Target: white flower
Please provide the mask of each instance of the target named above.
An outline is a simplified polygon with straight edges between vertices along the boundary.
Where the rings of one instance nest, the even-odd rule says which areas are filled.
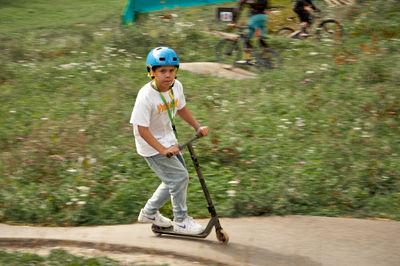
[[[78,201],[77,204],[80,205],[84,205],[87,203],[84,201]]]
[[[68,171],[66,172],[74,173],[78,171],[75,169],[70,168],[66,170]]]
[[[232,185],[236,185],[240,183],[240,180],[234,180],[227,182]]]
[[[309,55],[318,55],[318,52],[310,52]]]
[[[63,64],[59,66],[64,69],[69,69],[73,68],[80,65],[78,64],[80,63],[71,63],[67,64]]]
[[[227,190],[227,192],[228,196],[233,197],[235,196],[236,192],[235,190]]]
[[[79,162],[80,164],[84,162],[83,161],[86,159],[82,156],[79,156],[78,160],[78,164]]]
[[[78,186],[77,189],[83,192],[87,192],[91,189],[89,187],[83,186]]]

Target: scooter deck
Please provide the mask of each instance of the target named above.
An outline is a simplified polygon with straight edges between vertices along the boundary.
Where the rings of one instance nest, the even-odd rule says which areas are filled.
[[[173,229],[173,226],[165,228],[166,227],[160,227],[156,225],[152,224],[151,229],[155,234],[160,235],[164,234],[169,235],[183,236],[188,237],[203,238],[207,237],[210,233],[213,227],[216,226],[216,228],[221,228],[217,217],[211,217],[211,218],[205,229],[199,234],[187,234],[179,232],[175,232]]]
[[[207,237],[209,234],[209,232],[204,231],[199,234],[188,234],[174,231],[173,228],[173,226],[167,228],[159,227],[155,225],[152,225],[151,230],[152,228],[153,233],[157,235],[161,235],[163,234],[168,235],[181,236],[186,237],[203,238]]]

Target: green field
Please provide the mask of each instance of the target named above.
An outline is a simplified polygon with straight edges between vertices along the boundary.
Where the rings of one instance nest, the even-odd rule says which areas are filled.
[[[346,34],[341,45],[321,43],[314,39],[297,41],[273,35],[277,28],[287,23],[285,18],[291,15],[290,1],[276,0],[271,4],[287,6],[278,13],[270,14],[268,44],[282,54],[285,63],[282,69],[266,72],[253,79],[239,81],[181,71],[177,75],[184,86],[189,109],[201,123],[210,127],[210,136],[199,140],[195,146],[203,173],[219,214],[225,217],[296,214],[400,219],[400,113],[399,108],[400,86],[400,7],[396,0],[360,1],[353,7],[328,8],[321,0],[316,2],[326,15],[342,20]],[[172,47],[178,52],[181,62],[215,61],[214,48],[219,38],[204,31],[205,26],[220,31],[226,27],[214,21],[216,6],[234,6],[235,2],[141,14],[136,24],[120,26],[125,0],[76,1],[0,1],[0,222],[51,225],[89,225],[134,223],[139,212],[158,184],[158,179],[136,152],[129,119],[138,89],[147,82],[145,58],[151,48],[162,45]],[[208,216],[206,204],[189,157],[184,153],[191,177],[188,193],[189,214],[196,218]],[[193,130],[181,120],[177,120],[181,143],[193,135]],[[171,208],[168,204],[161,212],[171,217]],[[173,19],[160,19],[168,13]]]

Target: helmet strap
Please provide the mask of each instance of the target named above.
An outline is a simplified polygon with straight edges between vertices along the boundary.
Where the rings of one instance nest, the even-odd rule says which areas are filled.
[[[150,68],[150,70],[148,72],[148,76],[149,78],[154,79],[154,74],[152,68]]]

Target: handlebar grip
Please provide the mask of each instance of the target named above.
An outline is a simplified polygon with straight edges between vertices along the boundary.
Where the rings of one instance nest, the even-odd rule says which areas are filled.
[[[195,140],[204,136],[203,135],[200,131],[198,134],[197,134],[192,138],[188,141],[182,145],[178,145],[179,149],[180,150],[181,150],[186,146],[188,145]],[[172,153],[168,152],[166,155],[167,158],[171,158],[173,155]]]

